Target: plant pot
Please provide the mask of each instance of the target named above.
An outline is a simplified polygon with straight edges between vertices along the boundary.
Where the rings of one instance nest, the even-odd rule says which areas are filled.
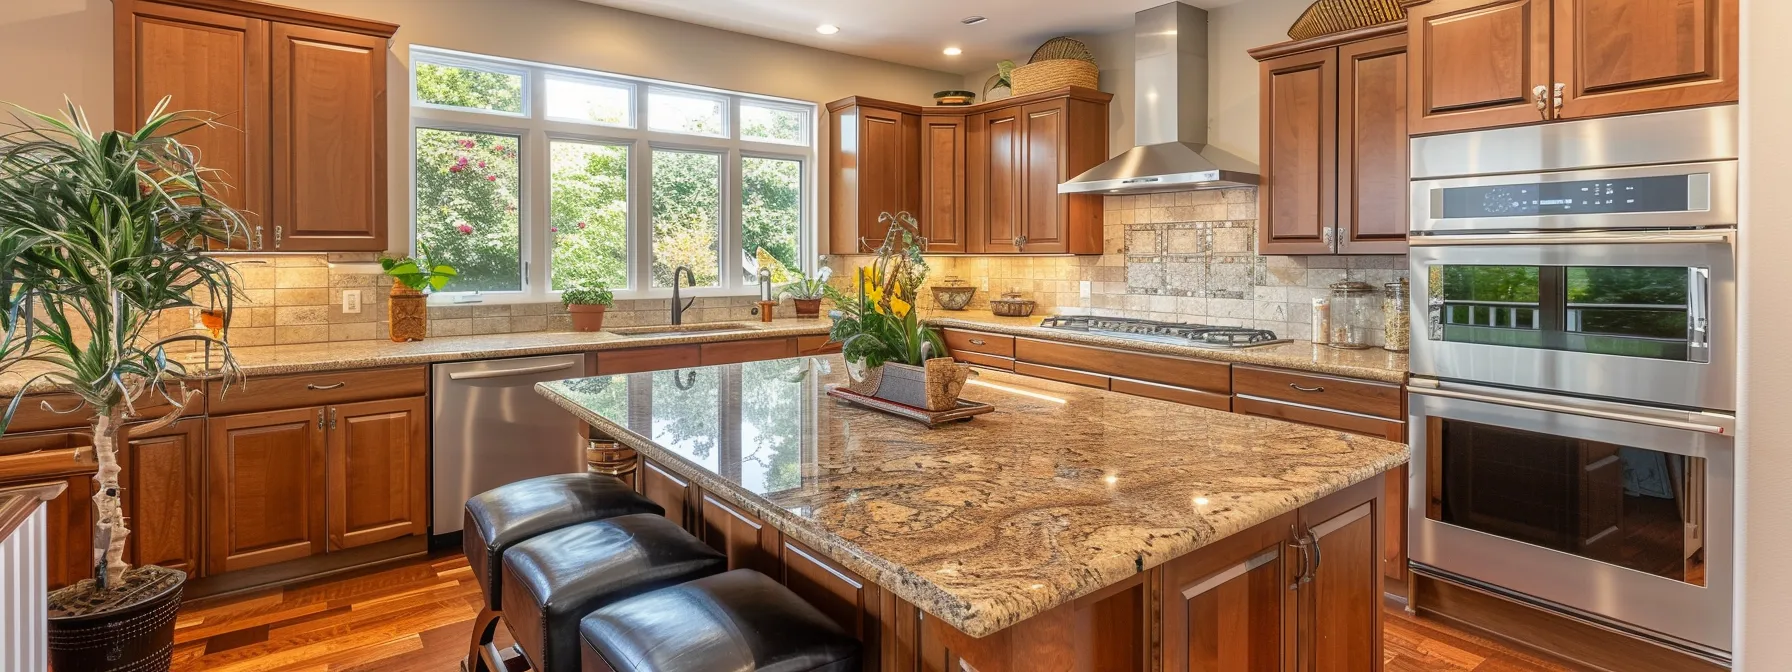
[[[185,572],[147,565],[136,569],[126,577],[150,575],[145,590],[167,581],[160,589],[129,597],[120,604],[77,616],[51,616],[48,620],[49,655],[52,668],[57,670],[155,672],[170,670],[174,629],[186,577]],[[52,593],[52,608],[59,606],[57,598],[77,593],[91,582],[84,582]]]
[[[580,304],[572,304],[567,306],[570,314],[573,330],[579,332],[594,332],[601,331],[607,306],[599,304],[594,305]]]
[[[800,318],[816,318],[820,316],[820,307],[822,299],[817,298],[813,299],[793,299],[796,316]]]
[[[422,291],[408,288],[399,282],[395,281],[389,295],[389,335],[392,342],[407,342],[424,340],[427,335],[428,322],[427,311],[427,298]]]
[[[890,362],[864,371],[862,379],[855,379],[847,388],[853,392],[930,411],[950,410],[956,406],[959,394],[971,373],[970,366],[959,363],[949,357],[927,359],[924,367]]]

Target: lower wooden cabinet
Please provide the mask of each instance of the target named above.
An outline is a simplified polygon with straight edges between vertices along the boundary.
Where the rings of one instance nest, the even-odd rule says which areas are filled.
[[[1299,584],[1301,631],[1299,656],[1304,670],[1378,670],[1382,661],[1381,626],[1382,566],[1380,528],[1383,517],[1376,515],[1381,505],[1380,480],[1351,489],[1303,508],[1299,514],[1309,542],[1311,559]]]
[[[428,414],[422,397],[331,406],[327,409],[328,449],[327,507],[329,518],[329,551],[343,550],[406,536],[427,534],[429,520],[426,443]]]
[[[695,532],[698,528],[695,524],[691,513],[694,509],[692,502],[695,489],[689,482],[658,463],[643,456],[637,471],[637,490],[649,499],[663,508],[667,518],[677,523],[686,530]]]
[[[718,498],[710,493],[704,492],[699,495],[699,537],[713,548],[728,556],[728,569],[752,569],[777,577],[780,564],[781,533],[756,517]]]
[[[325,553],[325,480],[326,456],[325,409],[318,407],[254,413],[209,419],[206,473],[209,506],[205,544],[207,567],[214,573],[241,570]]]
[[[126,561],[134,565],[152,564],[186,572],[191,579],[203,576],[202,564],[203,472],[205,442],[204,419],[188,418],[154,431],[139,433],[128,427],[126,438],[119,451],[121,500],[131,531],[125,546]]]

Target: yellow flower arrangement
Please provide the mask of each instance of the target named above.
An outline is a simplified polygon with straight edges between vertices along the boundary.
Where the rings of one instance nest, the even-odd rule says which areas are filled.
[[[928,268],[921,254],[928,241],[919,235],[919,225],[909,212],[895,215],[883,214],[879,221],[889,225],[889,231],[872,264],[859,269],[855,296],[848,297],[829,287],[829,296],[838,308],[830,336],[843,344],[843,354],[849,361],[875,367],[889,361],[921,366],[929,357],[945,355],[946,350],[938,332],[921,324],[914,306],[919,288],[924,284]]]

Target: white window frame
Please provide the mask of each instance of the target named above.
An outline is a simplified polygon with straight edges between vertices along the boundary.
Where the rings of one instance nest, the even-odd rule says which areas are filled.
[[[520,292],[444,292],[430,295],[430,305],[541,303],[559,301],[560,292],[551,285],[551,141],[564,141],[629,146],[627,224],[627,288],[612,288],[617,300],[670,298],[672,289],[652,287],[652,213],[651,204],[652,156],[655,149],[711,153],[722,156],[719,286],[681,289],[683,296],[757,296],[758,284],[746,280],[743,255],[742,160],[749,157],[797,161],[800,168],[799,267],[792,271],[812,273],[817,265],[816,244],[817,160],[819,107],[812,103],[603,72],[478,55],[413,45],[409,135],[411,228],[408,246],[414,252],[416,236],[416,139],[418,128],[515,135],[523,138],[519,146],[519,237],[524,265]],[[428,104],[416,100],[414,68],[418,62],[525,74],[523,114]],[[631,127],[546,117],[546,77],[553,77],[629,87],[633,104]],[[650,129],[647,93],[650,88],[722,101],[726,138]],[[740,139],[740,106],[744,100],[756,105],[803,112],[806,145]]]

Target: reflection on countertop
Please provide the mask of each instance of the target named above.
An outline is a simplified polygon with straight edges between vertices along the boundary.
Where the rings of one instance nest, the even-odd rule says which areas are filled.
[[[985,372],[965,388],[964,397],[993,404],[997,411],[938,430],[827,398],[824,386],[846,382],[845,365],[838,355],[569,380],[537,385],[544,395],[607,434],[972,636],[988,634],[1405,463],[1405,445],[1315,427],[1186,406],[1003,373]]]

